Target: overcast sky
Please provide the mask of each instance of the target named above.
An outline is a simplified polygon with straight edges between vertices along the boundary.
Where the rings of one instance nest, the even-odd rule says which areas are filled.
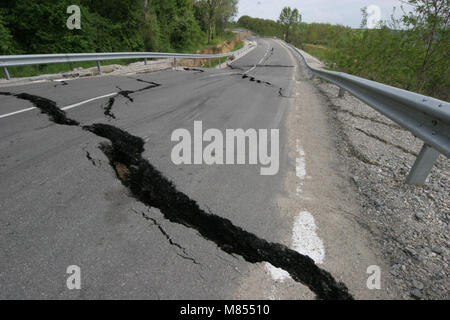
[[[379,6],[381,10],[382,20],[388,19],[392,12],[394,6],[399,8],[402,3],[398,0],[307,0],[239,0],[239,11],[238,18],[243,15],[267,19],[277,20],[283,7],[288,6],[299,9],[302,15],[304,22],[326,22],[334,24],[341,24],[353,27],[360,27],[361,15],[360,9],[366,6],[375,5]]]

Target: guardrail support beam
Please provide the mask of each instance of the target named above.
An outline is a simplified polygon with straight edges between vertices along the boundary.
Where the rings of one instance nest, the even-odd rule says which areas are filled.
[[[209,67],[210,69],[211,67],[211,59],[208,59]]]
[[[97,61],[97,65],[98,71],[101,75],[101,66],[100,61]]]
[[[147,65],[147,58],[145,58],[144,61],[144,65]]]
[[[176,69],[177,65],[177,60],[178,59],[174,58],[174,66]]]
[[[345,94],[345,90],[343,88],[339,88],[338,98],[339,97],[340,98],[344,96]]]
[[[438,158],[440,153],[436,150],[430,146],[425,143],[417,159],[412,168],[406,181],[407,184],[412,185],[424,185],[428,176],[430,173],[434,165]]]
[[[10,80],[10,77],[7,67],[3,67],[3,70],[6,80]]]

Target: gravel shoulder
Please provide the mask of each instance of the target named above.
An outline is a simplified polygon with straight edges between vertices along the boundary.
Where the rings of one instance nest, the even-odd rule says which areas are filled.
[[[328,101],[329,111],[335,129],[337,148],[341,158],[348,168],[351,175],[351,182],[357,192],[357,198],[363,208],[363,213],[360,217],[360,223],[371,232],[389,265],[389,275],[393,280],[389,285],[399,292],[399,299],[449,299],[449,291],[450,287],[448,262],[449,258],[450,178],[450,160],[441,155],[424,187],[406,185],[404,182],[422,146],[423,142],[362,102],[347,93],[342,98],[338,98],[338,87],[315,78],[313,82],[316,87]]]

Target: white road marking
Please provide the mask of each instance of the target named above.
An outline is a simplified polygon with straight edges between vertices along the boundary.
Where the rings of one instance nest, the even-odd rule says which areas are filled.
[[[267,43],[266,50],[265,54],[258,63],[259,64],[261,64],[268,54],[269,53],[270,45],[268,44]]]
[[[300,194],[302,191],[303,183],[305,179],[306,175],[306,170],[305,155],[304,150],[300,147],[300,142],[297,138],[296,149],[296,150],[298,154],[298,158],[296,158],[296,176],[300,179],[299,183],[297,187],[297,194]]]
[[[79,79],[79,77],[76,77],[72,78],[68,78],[56,79],[50,81],[57,82],[64,82],[73,81]]]
[[[317,226],[316,226],[314,217],[308,211],[303,211],[297,216],[295,220],[293,233],[292,240],[292,248],[302,254],[306,255],[313,259],[316,264],[322,264],[324,260],[325,256],[325,248],[323,243],[316,233]]]
[[[290,276],[288,272],[280,268],[277,268],[273,266],[273,265],[269,263],[265,263],[265,267],[266,271],[270,274],[272,279],[277,282],[283,282],[288,279],[290,278]],[[274,300],[276,299],[272,299],[270,300]]]
[[[294,218],[294,224],[292,233],[291,248],[301,254],[306,255],[313,259],[316,264],[322,264],[325,257],[325,248],[323,243],[316,233],[317,226],[316,228],[314,217],[308,211],[304,211]],[[296,149],[298,156],[296,159],[296,175],[299,180],[297,188],[297,195],[301,193],[305,178],[307,177],[305,157],[305,153],[301,146],[299,138],[296,142]],[[291,277],[289,273],[282,269],[274,267],[272,264],[266,262],[265,267],[274,281],[283,282]]]
[[[3,118],[4,118],[18,114],[29,111],[36,109],[36,107],[32,107],[30,108],[24,109],[17,111],[2,115],[0,115],[0,119]]]
[[[253,67],[249,69],[245,72],[244,71],[244,75],[248,75],[247,74],[255,69],[256,69],[257,66],[255,64]]]
[[[91,102],[94,101],[105,98],[115,96],[119,93],[112,93],[108,94],[97,97],[90,99],[74,104],[61,108],[61,110],[67,110],[72,109]],[[24,109],[23,109],[13,112],[6,114],[0,115],[0,119],[5,118],[22,113],[37,109],[36,107],[32,107]]]
[[[309,256],[317,264],[322,264],[325,257],[325,248],[323,243],[316,233],[317,226],[316,226],[314,218],[309,212],[303,211],[295,218],[293,230],[291,248],[301,254]],[[269,263],[265,263],[265,267],[274,281],[283,282],[291,277],[289,273],[284,270],[275,267]]]
[[[115,96],[119,93],[116,92],[114,93],[112,93],[97,97],[83,101],[78,103],[61,108],[63,111],[68,110],[91,102],[94,101],[101,99],[110,97]]]
[[[36,80],[29,83],[31,84],[35,84],[40,83],[47,82],[47,80]]]
[[[268,45],[266,46],[266,50],[265,54],[258,63],[259,64],[256,64],[251,68],[244,72],[244,75],[246,75],[250,72],[256,69],[257,65],[260,65],[265,58],[269,52],[269,50],[270,46]]]

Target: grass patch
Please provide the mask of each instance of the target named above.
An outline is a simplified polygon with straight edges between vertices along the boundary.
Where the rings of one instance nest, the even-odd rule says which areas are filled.
[[[233,51],[236,51],[242,49],[244,47],[244,43],[245,42],[241,41],[234,47]]]
[[[329,48],[326,47],[321,45],[308,44],[304,43],[306,44],[303,44],[303,50],[308,53],[318,58],[319,60],[326,61],[328,56],[328,52]]]

